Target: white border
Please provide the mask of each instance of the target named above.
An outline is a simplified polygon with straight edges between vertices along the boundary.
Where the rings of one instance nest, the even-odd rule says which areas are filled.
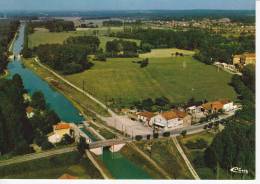
[[[229,183],[236,184],[244,183],[247,184],[254,184],[258,182],[259,184],[260,180],[260,175],[258,171],[259,167],[259,154],[259,141],[260,134],[259,136],[260,131],[259,124],[256,128],[256,155],[258,155],[258,157],[256,157],[256,180],[242,180],[244,181],[238,180],[184,180],[72,180],[74,181],[68,180],[1,180],[0,178],[0,184],[32,184],[30,183],[37,184],[72,184],[98,184],[102,183],[109,184],[127,184],[131,183],[138,184],[145,184],[149,182],[149,184],[190,184],[188,183],[194,184],[198,183],[213,184],[231,184]],[[257,56],[256,75],[256,104],[260,104],[260,99],[257,93],[259,91],[260,87],[260,73],[257,72],[260,71],[260,64],[257,62],[260,62],[260,56],[258,55],[260,52],[260,44],[259,46],[260,38],[260,0],[256,0],[256,13],[256,44],[257,42],[256,49]],[[259,122],[260,124],[260,119],[258,115],[260,114],[260,110],[258,107],[256,110],[256,126]]]

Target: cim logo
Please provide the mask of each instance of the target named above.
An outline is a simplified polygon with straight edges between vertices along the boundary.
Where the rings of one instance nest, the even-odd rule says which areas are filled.
[[[240,167],[234,167],[229,170],[234,173],[244,174],[248,174],[248,170],[239,168]]]

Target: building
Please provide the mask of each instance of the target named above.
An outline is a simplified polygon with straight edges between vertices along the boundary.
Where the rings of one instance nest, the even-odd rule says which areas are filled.
[[[66,173],[64,174],[57,179],[78,179],[78,177],[73,176]]]
[[[223,111],[227,112],[235,109],[236,106],[233,105],[235,104],[231,101],[227,99],[221,99],[223,100],[219,100],[223,105],[223,109],[222,107]]]
[[[32,118],[34,115],[34,109],[30,106],[29,105],[26,109],[26,114],[28,119]]]
[[[203,104],[202,103],[202,107],[206,113],[215,113],[220,111],[221,109],[222,111],[223,105],[220,101],[212,101],[214,102],[210,102]]]
[[[151,126],[150,122],[151,118],[155,116],[155,114],[151,112],[139,112],[138,114],[137,112],[137,117],[139,121],[144,122],[145,125]]]
[[[54,143],[56,143],[60,142],[65,134],[70,135],[71,135],[71,125],[69,123],[62,122],[58,123],[59,124],[53,126],[53,134],[48,137],[49,142]]]
[[[206,113],[214,113],[218,112],[222,110],[225,112],[227,112],[235,109],[236,107],[233,102],[227,99],[221,99],[221,100],[210,102],[203,104],[202,103],[202,107]]]
[[[176,110],[171,110],[173,111],[163,112],[151,118],[150,123],[152,125],[155,127],[157,127],[163,129],[167,129],[180,128],[182,127],[191,125],[191,116],[184,112],[183,112]]]
[[[242,65],[242,66],[250,64],[255,64],[256,62],[256,57],[255,53],[245,53],[241,55],[234,55],[233,58],[233,65]]]

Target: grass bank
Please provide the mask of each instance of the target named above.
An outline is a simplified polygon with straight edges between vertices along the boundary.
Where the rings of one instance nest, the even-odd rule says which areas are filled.
[[[193,178],[189,170],[185,164],[185,163],[171,139],[167,138],[164,138],[160,139],[148,141],[144,141],[138,142],[135,144],[152,159],[162,168],[174,179],[193,179]],[[151,147],[151,151],[147,150],[148,146]]]
[[[147,160],[141,155],[137,152],[129,145],[127,143],[127,145],[123,147],[120,151],[120,153],[137,165],[149,174],[149,176],[150,176],[155,179],[166,179],[163,175],[159,173],[155,167]]]
[[[0,178],[5,179],[56,179],[65,173],[76,177],[80,179],[102,179],[100,174],[88,158],[81,158],[77,151],[76,152],[68,153],[56,156],[25,162],[18,164],[14,164],[2,167],[0,167]]]
[[[82,112],[88,111],[88,109],[89,109],[99,114],[104,116],[108,116],[109,115],[107,111],[97,104],[95,102],[76,90],[63,82],[55,76],[35,63],[34,64],[33,59],[23,59],[23,63],[26,67],[34,72],[38,75],[43,79],[47,81],[51,86],[60,92],[70,100],[73,104],[76,107]]]

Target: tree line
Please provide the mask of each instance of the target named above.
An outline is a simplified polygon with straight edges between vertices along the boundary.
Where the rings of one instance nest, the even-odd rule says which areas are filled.
[[[246,52],[255,52],[255,36],[250,36],[242,35],[239,37],[225,37],[219,34],[209,32],[209,31],[197,29],[191,29],[187,31],[162,30],[158,29],[153,29],[149,28],[147,29],[141,28],[136,29],[126,30],[112,33],[109,35],[111,36],[122,38],[137,39],[141,40],[141,45],[140,49],[144,52],[148,52],[154,48],[170,48],[175,47],[180,49],[193,50],[197,50],[195,57],[205,63],[210,64],[216,61],[219,61],[227,63],[231,63],[233,54],[238,54]]]
[[[56,113],[48,108],[45,101],[44,97],[41,92],[35,92],[32,97],[32,101],[30,102],[24,100],[23,95],[26,91],[23,85],[21,77],[17,74],[10,79],[11,80],[3,79],[0,80],[0,144],[0,155],[7,154],[11,154],[16,155],[30,153],[34,151],[30,146],[30,144],[35,143],[42,147],[42,149],[48,149],[53,146],[48,142],[46,135],[52,131],[52,126],[60,121],[60,120]],[[31,120],[26,117],[26,107],[33,106],[35,114]]]
[[[42,27],[47,29],[51,32],[58,32],[71,31],[75,31],[74,23],[72,21],[58,20],[45,20],[47,21],[32,22],[28,23],[28,30],[30,34],[34,32],[34,29],[38,27]]]
[[[132,41],[130,41],[119,39],[115,39],[111,41],[108,41],[106,44],[106,55],[109,57],[137,57],[138,55],[137,50],[138,52],[138,47],[136,42]]]
[[[8,47],[12,39],[13,39],[16,32],[20,24],[19,21],[0,21],[0,74],[6,69],[8,62]]]
[[[217,134],[210,146],[205,150],[204,155],[205,164],[209,167],[216,171],[218,166],[222,167],[223,169],[228,170],[235,166],[240,168],[249,170],[249,174],[254,177],[255,173],[255,65],[251,64],[244,67],[242,76],[234,75],[232,79],[231,84],[239,95],[239,99],[242,106],[242,110],[237,111],[234,118],[233,118],[226,123],[225,128],[221,133]]]

